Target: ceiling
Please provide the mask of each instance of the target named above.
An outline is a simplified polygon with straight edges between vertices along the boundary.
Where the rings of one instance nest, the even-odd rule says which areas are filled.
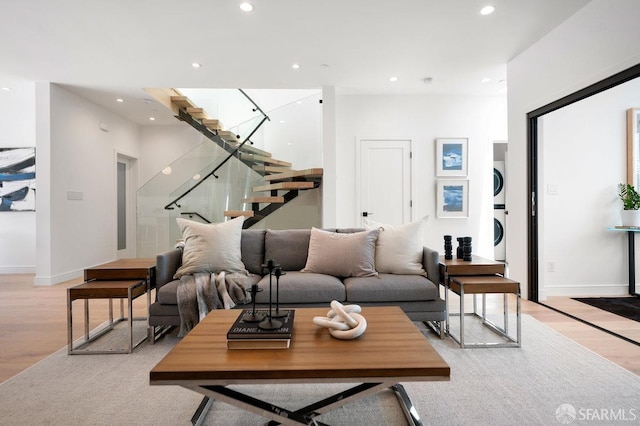
[[[157,115],[156,124],[174,123],[174,119],[142,91],[143,87],[308,89],[334,85],[341,93],[374,94],[447,94],[505,96],[506,87],[506,63],[587,4],[589,0],[319,0],[250,0],[256,7],[250,14],[239,10],[240,0],[109,0],[32,0],[26,1],[0,0],[3,21],[0,27],[0,87],[15,88],[28,81],[45,81],[57,83],[140,124],[149,125],[149,115]],[[479,15],[480,8],[489,3],[497,7],[489,16]],[[2,90],[0,96],[10,96],[11,91]],[[202,64],[198,69],[191,67],[194,62]],[[114,102],[120,96],[125,102]]]

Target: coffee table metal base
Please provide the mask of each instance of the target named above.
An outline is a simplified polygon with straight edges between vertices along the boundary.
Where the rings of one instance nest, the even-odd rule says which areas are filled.
[[[191,420],[192,424],[197,426],[202,424],[215,399],[270,419],[267,425],[273,426],[281,424],[293,425],[300,424],[326,425],[314,419],[314,418],[346,404],[376,393],[388,388],[392,389],[396,395],[409,425],[416,426],[423,424],[405,389],[401,384],[389,382],[381,383],[363,383],[321,400],[315,403],[294,411],[255,398],[224,386],[215,385],[195,386],[186,387],[189,389],[205,395],[202,401]]]

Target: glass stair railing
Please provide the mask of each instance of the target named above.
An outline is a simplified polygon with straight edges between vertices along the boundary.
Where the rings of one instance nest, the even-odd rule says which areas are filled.
[[[177,118],[195,128],[204,136],[202,144],[176,160],[139,189],[137,215],[137,257],[154,257],[157,253],[171,248],[181,236],[175,218],[182,217],[206,223],[222,222],[229,217],[246,216],[245,227],[253,226],[299,195],[299,191],[319,187],[323,169],[292,170],[290,162],[275,159],[263,148],[269,145],[270,134],[276,133],[281,140],[283,136],[282,129],[269,131],[262,125],[270,118],[242,91],[235,91],[236,97],[232,97],[230,91],[225,90],[223,96],[226,109],[242,110],[245,114],[225,115],[221,105],[200,107],[182,93],[173,89],[153,89],[162,91],[161,98],[154,94],[159,101],[172,109]],[[296,122],[299,134],[292,133],[287,140],[292,141],[304,135],[303,129],[311,130],[305,136],[319,138],[319,103],[314,99],[305,99],[310,113],[304,120],[299,115]],[[298,209],[303,215],[312,218],[312,226],[320,226],[319,196],[308,205]],[[211,107],[229,121],[234,117],[250,117],[234,127],[224,130],[222,120],[215,118],[208,112]],[[299,107],[303,102],[298,101],[273,112],[283,123],[287,108]],[[291,152],[291,142],[286,142],[289,149],[282,152]],[[316,109],[310,108],[315,101]]]

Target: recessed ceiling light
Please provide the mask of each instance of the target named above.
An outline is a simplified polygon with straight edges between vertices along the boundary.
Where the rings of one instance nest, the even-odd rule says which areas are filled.
[[[495,6],[491,5],[487,5],[480,10],[480,14],[483,15],[488,15],[492,14],[495,10]]]
[[[398,77],[393,76],[389,78],[389,80],[390,82],[394,82],[398,81]]]
[[[300,101],[296,101],[296,104],[300,105],[300,104],[304,103],[303,102],[299,100]]]
[[[151,121],[155,121],[156,120],[155,117],[149,117],[150,122]]]
[[[294,63],[293,65],[292,63],[292,68],[295,69],[299,69],[300,67],[300,65],[296,63]]]
[[[172,169],[171,166],[169,166],[162,170],[162,172],[163,174],[168,175],[172,173]]]
[[[11,91],[11,88],[9,87],[2,87],[2,90],[5,91]]]
[[[248,2],[244,2],[239,5],[240,9],[245,12],[250,12],[254,10],[254,5]]]
[[[284,120],[280,120],[279,122],[283,124],[287,121]]]
[[[125,100],[121,98],[117,98],[116,101],[119,103],[123,103],[124,101]]]
[[[193,180],[197,180],[196,181],[201,179],[201,175],[198,173],[199,174],[195,174],[192,178]]]
[[[196,69],[201,67],[201,64],[196,62],[195,62],[191,64],[193,68],[197,68]]]
[[[491,81],[491,79],[486,77],[482,79],[481,82],[482,83],[487,83]]]

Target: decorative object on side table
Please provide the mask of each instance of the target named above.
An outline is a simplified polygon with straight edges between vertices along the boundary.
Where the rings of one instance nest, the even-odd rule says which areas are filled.
[[[463,259],[463,254],[464,256],[463,249],[463,237],[459,237],[457,238],[458,244],[456,256],[457,259]]]
[[[327,328],[331,336],[338,339],[348,340],[357,338],[365,332],[367,327],[366,319],[360,313],[362,308],[358,305],[343,305],[339,302],[334,300],[331,303],[331,310],[327,313],[327,317],[313,317],[313,323],[319,326]]]
[[[449,260],[453,258],[452,253],[452,236],[450,235],[444,235],[444,239],[445,259]]]
[[[472,259],[472,238],[470,237],[464,237],[463,240],[463,260],[466,261],[471,261]]]
[[[622,226],[631,227],[636,227],[640,226],[640,196],[633,185],[620,183],[618,186],[618,195],[623,204],[623,209],[621,212]]]

